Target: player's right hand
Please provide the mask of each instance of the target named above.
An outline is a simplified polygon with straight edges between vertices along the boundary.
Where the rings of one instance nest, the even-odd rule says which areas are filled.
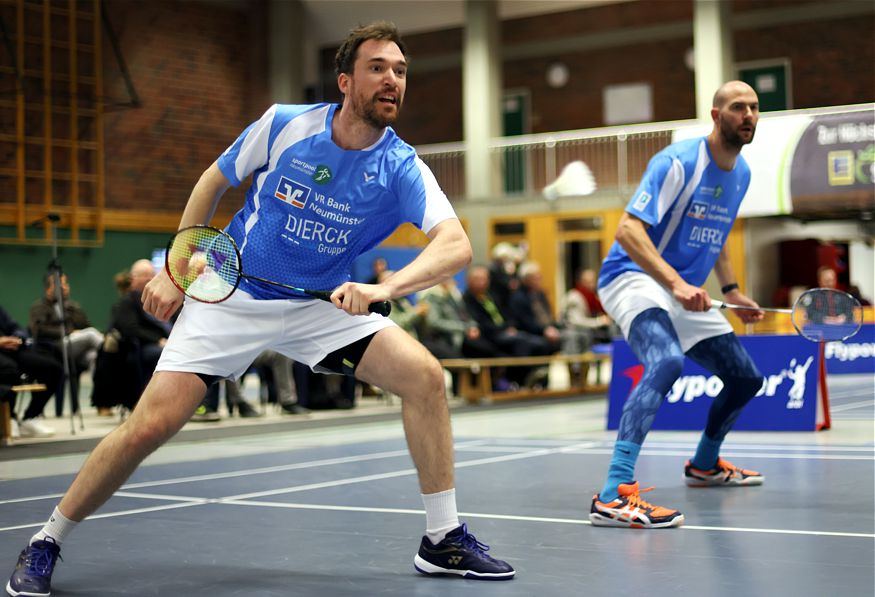
[[[700,312],[709,310],[712,307],[710,295],[702,288],[691,285],[683,281],[681,281],[672,288],[672,293],[675,299],[683,306],[685,310]]]
[[[176,311],[182,303],[184,295],[172,282],[163,268],[144,288],[141,299],[145,311],[162,321],[167,321]]]

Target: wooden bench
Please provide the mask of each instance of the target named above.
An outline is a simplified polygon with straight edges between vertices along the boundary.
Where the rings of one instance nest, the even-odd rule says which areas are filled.
[[[607,385],[601,383],[600,366],[612,357],[608,354],[588,352],[574,355],[557,354],[553,355],[525,357],[511,357],[460,359],[441,359],[440,363],[446,369],[459,374],[459,395],[469,402],[475,403],[484,400],[515,400],[536,397],[549,397],[578,395],[582,393],[603,392],[607,391]],[[577,384],[573,378],[568,389],[525,388],[504,392],[493,391],[492,376],[492,369],[506,367],[538,367],[549,366],[554,363],[571,364],[578,363],[582,365],[582,373]],[[586,380],[589,367],[593,365],[599,367],[596,384],[588,384]],[[472,380],[476,374],[477,381]]]
[[[2,431],[2,438],[0,438],[0,445],[10,445],[13,443],[12,430],[12,416],[10,403],[4,400],[0,405],[0,431]],[[40,383],[28,383],[14,386],[10,389],[17,394],[25,392],[42,391],[47,389],[45,385]]]

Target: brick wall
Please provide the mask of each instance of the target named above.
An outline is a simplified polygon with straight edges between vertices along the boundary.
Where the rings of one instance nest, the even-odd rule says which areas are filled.
[[[263,29],[266,16],[263,3],[255,3],[245,12],[223,3],[109,0],[106,6],[142,106],[134,109],[121,109],[107,114],[105,121],[106,159],[106,206],[112,208],[171,210],[182,208],[199,176],[237,136],[246,124],[258,118],[269,105],[265,37],[256,35]],[[105,52],[106,92],[112,98],[127,99],[127,94],[113,55],[108,46]],[[239,203],[243,191],[231,190],[222,205]]]

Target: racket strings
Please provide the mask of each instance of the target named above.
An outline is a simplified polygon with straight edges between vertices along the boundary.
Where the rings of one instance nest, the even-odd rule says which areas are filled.
[[[834,341],[843,340],[855,334],[859,329],[862,323],[862,308],[857,300],[852,296],[840,291],[832,289],[819,288],[807,291],[801,296],[794,306],[792,314],[792,321],[799,333],[809,339],[817,341]]]
[[[240,278],[239,256],[232,239],[215,228],[196,226],[181,230],[175,235],[168,250],[166,262],[168,273],[176,285],[186,294],[198,300],[209,302],[218,302],[227,298],[235,289]]]

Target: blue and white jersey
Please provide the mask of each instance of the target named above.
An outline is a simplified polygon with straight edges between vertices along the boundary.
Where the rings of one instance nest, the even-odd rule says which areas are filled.
[[[362,150],[343,150],[332,141],[332,124],[337,104],[274,105],[256,122],[249,126],[218,160],[219,169],[235,187],[250,174],[254,175],[243,206],[226,229],[240,247],[244,273],[302,288],[330,291],[348,280],[353,260],[386,239],[401,223],[410,222],[427,233],[438,223],[457,216],[427,166],[417,157],[414,148],[402,141],[390,127],[376,144]],[[260,300],[304,296],[280,287],[243,279],[240,287]]]
[[[682,278],[691,285],[700,286],[705,282],[722,250],[737,215],[738,210],[750,183],[750,168],[740,154],[732,171],[722,170],[713,162],[706,138],[695,138],[672,144],[655,155],[650,162],[639,186],[625,211],[648,224],[647,233],[663,259],[680,273]],[[623,273],[644,271],[629,256],[619,243],[615,241],[603,263],[597,287],[602,288]]]

